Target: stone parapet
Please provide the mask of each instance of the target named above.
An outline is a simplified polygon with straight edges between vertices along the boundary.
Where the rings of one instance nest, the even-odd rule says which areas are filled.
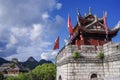
[[[108,61],[112,61],[119,60],[120,56],[120,43],[116,43],[108,42],[110,43],[107,43],[103,46],[97,46],[97,50],[96,47],[93,45],[81,45],[79,50],[78,47],[75,45],[68,45],[62,49],[63,50],[59,52],[57,56],[57,63],[64,62],[68,60],[68,59],[73,57],[73,54],[74,52],[78,52],[80,56],[80,57],[84,57],[79,59],[82,61],[86,60],[84,61],[86,61],[90,59],[97,59],[98,58],[98,54],[101,52],[105,53],[104,54],[104,58],[105,56],[104,62]]]
[[[77,59],[75,59],[71,57],[67,58],[62,61],[57,63],[57,66],[59,66],[69,63],[103,63],[116,61],[120,61],[120,53],[116,55],[112,55],[106,56],[105,57],[103,60],[98,58],[83,58],[81,57]]]
[[[80,58],[76,59],[70,58],[67,59],[63,59],[65,60],[57,63],[55,64],[58,66],[59,66],[70,63],[102,63],[104,61],[98,58]]]
[[[66,45],[68,46],[64,47],[64,49],[61,49],[63,50],[59,52],[57,56],[57,62],[60,62],[67,58],[72,57],[74,52],[78,52],[80,56],[86,57],[89,58],[96,58],[97,57],[97,53],[100,51],[96,50],[95,46],[91,45],[81,45],[79,50],[78,47],[75,45]]]

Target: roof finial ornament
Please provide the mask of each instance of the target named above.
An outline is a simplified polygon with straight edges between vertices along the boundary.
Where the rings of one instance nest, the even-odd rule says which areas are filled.
[[[120,29],[120,20],[115,27],[112,29]]]
[[[107,18],[107,11],[105,11],[105,15]]]
[[[81,15],[78,7],[77,10],[78,16],[82,16]]]
[[[120,30],[120,20],[118,23],[118,27]]]
[[[97,15],[95,13],[94,18],[95,16],[95,21],[98,21]]]
[[[65,39],[64,40],[65,44],[68,45],[69,44],[69,40]]]
[[[93,8],[89,7],[89,14],[92,14],[92,9]]]
[[[81,21],[80,23],[79,17],[77,17],[77,21],[79,26],[81,26]]]
[[[106,16],[107,18],[107,11],[104,12],[103,10],[103,16]]]
[[[77,7],[77,14],[78,12],[77,21],[79,26],[81,26],[81,24],[79,18],[80,16],[81,18],[81,15],[79,9]]]

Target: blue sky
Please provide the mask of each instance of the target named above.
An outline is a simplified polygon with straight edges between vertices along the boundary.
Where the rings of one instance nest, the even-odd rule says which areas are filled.
[[[12,58],[16,57],[17,58],[21,61],[25,61],[29,56],[33,56],[35,59],[39,60],[41,59],[54,60],[55,57],[58,51],[59,50],[54,51],[52,50],[54,43],[55,38],[60,35],[60,50],[64,45],[64,39],[68,39],[68,36],[67,21],[68,14],[69,12],[72,22],[73,27],[76,23],[77,12],[76,8],[79,8],[81,15],[84,16],[84,13],[88,13],[89,6],[90,8],[91,6],[93,15],[95,14],[99,17],[103,17],[103,11],[107,11],[108,15],[107,16],[107,20],[109,28],[113,28],[118,22],[120,19],[120,14],[119,5],[120,1],[118,0],[112,1],[114,0],[73,0],[25,0],[0,0],[0,57],[3,57],[9,60]],[[113,40],[115,42],[119,42],[120,40],[120,30],[118,34]]]

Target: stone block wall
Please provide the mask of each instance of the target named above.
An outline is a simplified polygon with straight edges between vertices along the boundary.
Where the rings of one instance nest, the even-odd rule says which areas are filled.
[[[103,77],[103,73],[104,75],[103,70],[103,66],[99,64],[95,63],[74,63],[70,64],[69,62],[68,67],[68,80],[86,80],[91,79],[91,75],[93,74],[97,74],[98,79],[99,78]]]
[[[65,65],[59,66],[57,66],[57,78],[56,76],[57,80],[67,80],[68,76],[68,65],[66,63]]]
[[[64,80],[87,80],[91,79],[91,75],[93,74],[97,74],[97,78],[103,78],[104,77],[103,64],[95,63],[70,63],[60,66],[57,67],[57,80],[59,80],[60,75],[61,77],[61,79]]]
[[[114,61],[112,62],[108,62],[104,63],[104,70],[105,76],[103,77],[113,77],[120,76],[120,61]]]
[[[105,76],[103,77],[108,78],[116,78],[120,76],[120,43],[114,43],[110,42],[110,43],[105,44],[103,48],[105,57],[104,62],[104,68]]]
[[[84,45],[80,46],[80,50],[76,45],[68,45],[63,48],[59,53],[57,57],[57,80],[91,80],[91,78],[92,74],[96,74],[98,79],[102,80],[100,79],[104,78],[104,80],[107,80],[108,77],[110,77],[114,78],[120,76],[120,43],[114,43],[110,42],[108,43],[103,46],[97,46],[97,50],[96,47],[93,45]],[[79,53],[80,57],[76,60],[74,60],[72,56],[75,51],[77,51]],[[103,52],[105,56],[103,60],[99,59],[98,56],[98,54],[101,52]]]

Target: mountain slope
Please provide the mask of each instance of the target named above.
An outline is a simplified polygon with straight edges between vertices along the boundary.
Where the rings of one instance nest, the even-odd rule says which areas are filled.
[[[48,61],[44,59],[42,59],[39,61],[39,65],[41,65],[45,63],[52,63],[52,61]]]
[[[4,63],[9,63],[11,61],[8,61],[0,57],[0,65],[2,65]]]
[[[41,59],[39,62],[34,59],[33,57],[29,57],[25,62],[17,62],[20,64],[25,67],[30,69],[31,70],[35,68],[36,66],[41,65],[47,63],[52,63],[52,61],[48,61],[44,59]],[[12,61],[8,61],[0,57],[0,65],[2,65],[4,63],[10,63]]]
[[[26,61],[22,63],[22,65],[32,70],[33,69],[38,65],[38,63],[33,57],[29,57]]]

